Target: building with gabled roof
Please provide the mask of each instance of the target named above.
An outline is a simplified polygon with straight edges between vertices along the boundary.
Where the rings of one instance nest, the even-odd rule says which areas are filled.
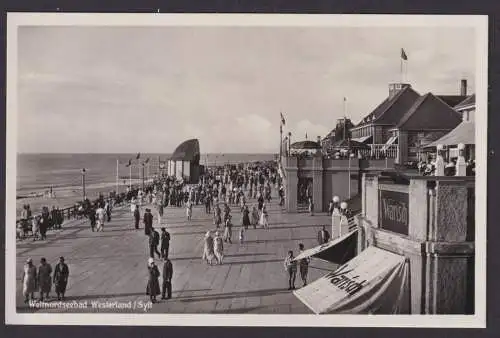
[[[422,95],[413,89],[410,84],[401,83],[389,84],[389,94],[387,98],[361,120],[359,124],[350,130],[353,140],[372,145],[372,155],[374,150],[384,153],[391,148],[397,148],[397,152],[392,152],[397,155],[396,163],[401,164],[419,160],[422,147],[445,135],[460,123],[462,117],[452,107],[466,98],[466,81],[462,80],[460,95],[436,95],[429,93]]]

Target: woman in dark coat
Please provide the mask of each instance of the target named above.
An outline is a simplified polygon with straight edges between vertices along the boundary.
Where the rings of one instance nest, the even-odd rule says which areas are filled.
[[[160,272],[154,262],[154,259],[150,258],[148,261],[148,268],[149,276],[146,290],[146,294],[150,296],[150,299],[152,303],[156,303],[156,296],[161,294],[159,293],[161,293],[159,281]]]
[[[40,294],[40,300],[43,301],[45,295],[48,300],[52,285],[52,280],[51,276],[52,272],[52,267],[47,263],[45,258],[41,258],[40,264],[38,271],[37,278],[38,276],[38,282]]]
[[[68,281],[69,271],[69,269],[67,265],[64,261],[64,257],[60,257],[59,263],[56,265],[53,276],[53,282],[55,286],[55,290],[59,301],[60,299],[61,301],[61,294],[62,296],[62,300],[66,299],[65,298],[65,294]]]
[[[245,229],[248,229],[249,224],[250,226],[250,222],[249,211],[248,206],[245,205],[243,211],[242,221],[242,225],[243,225]]]

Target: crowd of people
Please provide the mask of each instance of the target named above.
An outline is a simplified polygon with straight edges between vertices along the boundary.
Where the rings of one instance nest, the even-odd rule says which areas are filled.
[[[221,167],[208,169],[202,176],[198,184],[189,184],[170,176],[157,177],[152,183],[140,188],[132,188],[119,195],[110,194],[108,198],[101,196],[93,202],[86,198],[78,207],[78,213],[89,220],[91,231],[104,231],[106,222],[111,222],[113,207],[119,204],[130,204],[133,228],[141,229],[141,219],[148,248],[146,293],[153,303],[157,302],[157,297],[161,295],[161,299],[170,299],[172,295],[173,264],[169,258],[171,235],[167,230],[168,222],[167,207],[176,208],[185,208],[187,224],[200,215],[193,215],[193,211],[202,212],[212,217],[214,229],[205,232],[202,261],[210,265],[220,265],[224,263],[224,251],[226,246],[234,245],[233,230],[237,226],[238,242],[242,246],[245,242],[246,233],[251,228],[269,230],[269,204],[272,200],[272,186],[278,191],[279,205],[283,206],[285,197],[281,179],[274,165],[258,165],[243,167]],[[23,293],[28,301],[37,289],[40,293],[40,300],[48,299],[53,280],[58,299],[64,299],[69,272],[62,256],[51,278],[52,268],[43,257],[37,270],[30,258],[26,263],[23,276]],[[307,284],[307,276],[310,259],[304,258],[296,261],[291,250],[285,260],[285,269],[289,278],[289,290],[295,289],[297,266],[304,286]],[[54,227],[60,227],[62,223],[57,221],[59,213],[56,207],[52,213],[43,212],[41,224],[46,222]],[[323,244],[329,240],[330,235],[324,228],[318,235],[318,241]],[[232,214],[235,210],[240,212],[241,218],[235,222]],[[305,249],[302,242],[299,246],[299,254]],[[163,263],[162,267],[156,264],[155,257]],[[313,210],[312,199],[309,200],[311,215]],[[30,214],[26,211],[22,216],[29,218]],[[203,207],[194,209],[195,205]]]
[[[152,303],[157,302],[157,296],[162,295],[162,300],[171,298],[173,267],[169,257],[169,251],[171,236],[167,229],[167,221],[164,215],[165,207],[186,208],[186,219],[188,223],[193,219],[193,206],[203,206],[205,214],[212,215],[215,231],[210,230],[205,234],[202,260],[208,264],[223,264],[224,254],[224,246],[233,244],[233,217],[231,213],[231,208],[235,208],[241,212],[241,219],[238,232],[239,243],[243,244],[245,240],[245,232],[249,227],[269,229],[269,215],[267,205],[271,200],[271,185],[281,186],[281,181],[273,165],[242,168],[232,167],[220,167],[207,170],[201,178],[199,184],[189,184],[170,176],[157,177],[150,186],[130,196],[130,205],[135,229],[139,229],[141,219],[144,226],[144,233],[148,239],[148,277],[146,292]],[[156,257],[163,261],[162,275],[155,261]],[[280,195],[280,204],[283,204],[284,194]],[[251,200],[255,200],[255,204],[251,206],[247,203]],[[161,230],[161,235],[155,228],[155,223]],[[159,277],[164,277],[161,289]],[[144,211],[141,216],[141,209],[144,205]]]

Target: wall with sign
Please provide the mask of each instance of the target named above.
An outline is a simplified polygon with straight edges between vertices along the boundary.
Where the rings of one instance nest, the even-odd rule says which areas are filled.
[[[398,186],[386,187],[379,190],[379,228],[407,236],[409,233],[409,195],[407,191],[406,192]]]
[[[474,178],[462,177],[445,178],[412,176],[402,176],[395,173],[384,175],[367,175],[363,178],[362,197],[363,211],[357,219],[358,227],[358,253],[372,246],[404,256],[408,263],[410,279],[411,314],[471,314],[474,310],[474,264],[475,246],[474,237],[470,235],[473,231],[470,219],[474,216],[473,205],[469,197],[475,190]],[[373,217],[376,213],[378,219],[374,222]],[[372,198],[375,190],[378,198]],[[373,208],[377,203],[379,208]]]

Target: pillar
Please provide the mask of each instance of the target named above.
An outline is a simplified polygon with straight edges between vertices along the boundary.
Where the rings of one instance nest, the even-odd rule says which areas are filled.
[[[320,212],[324,211],[323,208],[323,160],[321,156],[314,156],[313,159],[313,200],[315,211]]]
[[[286,204],[286,208],[288,212],[297,212],[297,194],[298,178],[297,157],[286,157],[284,171],[285,169],[286,183],[285,188],[286,198],[285,200]]]
[[[398,150],[396,163],[397,163],[401,165],[407,162],[408,158],[408,132],[406,131],[400,131],[402,130],[398,131]]]

